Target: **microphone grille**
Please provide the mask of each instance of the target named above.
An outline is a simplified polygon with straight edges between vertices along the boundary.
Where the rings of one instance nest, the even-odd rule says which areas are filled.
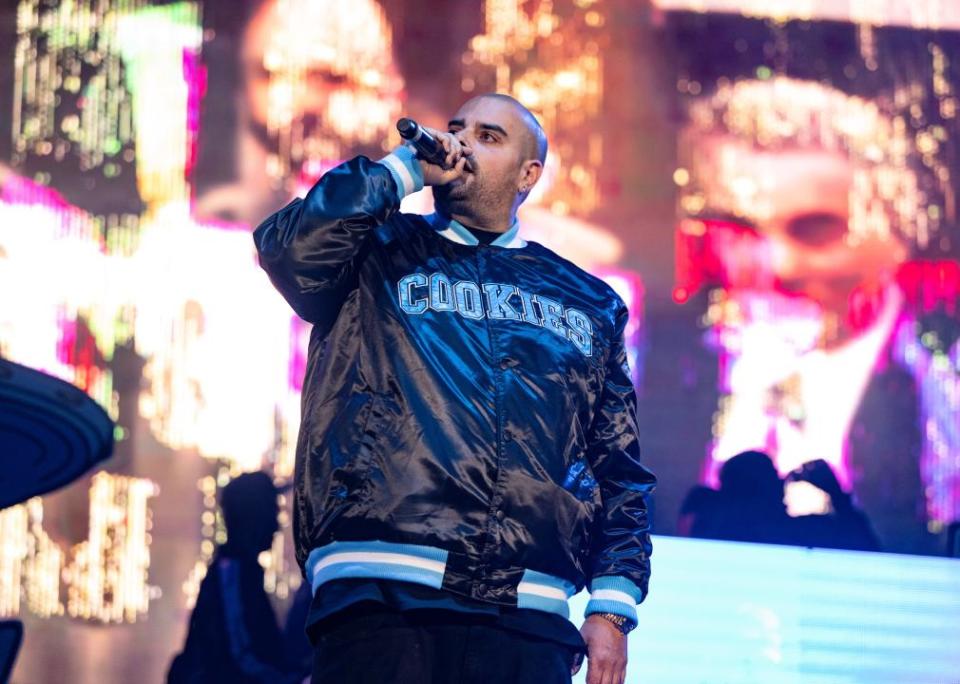
[[[416,133],[419,125],[413,120],[409,118],[402,118],[397,121],[397,129],[401,136],[406,139],[412,138]]]

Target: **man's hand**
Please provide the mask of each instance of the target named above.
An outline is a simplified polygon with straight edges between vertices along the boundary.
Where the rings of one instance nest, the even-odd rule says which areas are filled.
[[[425,161],[418,158],[423,172],[425,185],[429,186],[444,185],[462,177],[469,162],[467,158],[473,153],[470,147],[461,143],[452,133],[441,131],[426,127],[422,127],[441,143],[447,154],[445,161],[445,168]]]
[[[590,615],[585,621],[580,631],[587,647],[588,668],[587,673],[587,684],[623,684],[625,680],[627,657],[627,636],[623,634],[609,621],[597,615]],[[580,668],[579,663],[572,672],[576,674]]]

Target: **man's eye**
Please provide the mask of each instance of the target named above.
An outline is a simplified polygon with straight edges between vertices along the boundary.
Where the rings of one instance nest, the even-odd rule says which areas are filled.
[[[496,137],[492,135],[492,134],[488,132],[485,132],[481,134],[481,139],[487,141],[496,141]]]

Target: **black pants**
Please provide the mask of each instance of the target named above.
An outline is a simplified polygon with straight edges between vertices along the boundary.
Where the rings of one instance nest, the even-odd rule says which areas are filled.
[[[401,613],[384,608],[376,611],[348,612],[333,619],[322,627],[314,649],[313,684],[569,684],[575,651],[558,643],[502,629],[496,625],[452,612],[412,611]]]

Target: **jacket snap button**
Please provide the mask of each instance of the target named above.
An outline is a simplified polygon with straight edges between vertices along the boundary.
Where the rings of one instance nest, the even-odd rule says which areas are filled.
[[[513,437],[513,433],[509,430],[505,430],[503,434],[505,442],[506,441],[512,441]]]
[[[486,593],[487,589],[487,585],[483,583],[481,583],[476,586],[477,593],[483,594]]]
[[[498,510],[496,513],[496,518],[500,521],[504,520],[505,515],[503,511],[504,510]]]
[[[511,368],[515,365],[514,360],[508,357],[504,357],[500,359],[500,367],[505,370]]]

